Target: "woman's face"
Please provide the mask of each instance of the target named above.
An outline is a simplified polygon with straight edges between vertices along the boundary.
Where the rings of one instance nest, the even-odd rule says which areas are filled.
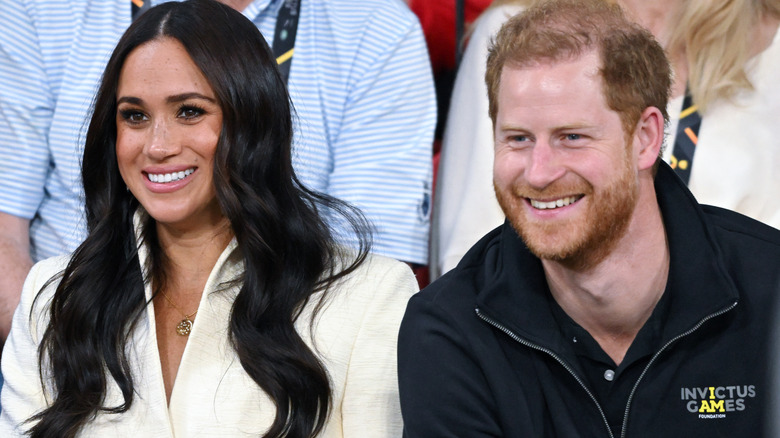
[[[217,202],[213,180],[213,162],[222,125],[222,112],[213,90],[204,76],[179,41],[171,38],[163,38],[148,42],[134,49],[127,58],[121,71],[117,93],[117,136],[116,149],[119,171],[128,188],[148,213],[162,226],[171,226],[182,231],[212,227],[223,219]]]

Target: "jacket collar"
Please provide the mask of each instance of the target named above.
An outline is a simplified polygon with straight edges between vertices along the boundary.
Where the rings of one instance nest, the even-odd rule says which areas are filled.
[[[661,163],[655,182],[657,197],[665,225],[670,252],[670,269],[665,292],[671,299],[670,308],[662,333],[662,344],[692,328],[702,320],[738,301],[739,294],[725,267],[723,257],[709,227],[704,212],[684,184],[665,163]],[[505,222],[497,238],[496,255],[485,258],[483,277],[485,279],[476,301],[480,311],[516,334],[537,345],[559,351],[567,346],[550,311],[549,290],[540,260],[530,252],[509,223]],[[476,255],[484,251],[472,251]]]

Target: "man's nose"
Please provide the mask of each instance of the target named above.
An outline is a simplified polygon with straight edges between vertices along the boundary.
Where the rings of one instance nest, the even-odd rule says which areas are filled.
[[[560,154],[550,142],[549,139],[541,139],[534,145],[528,157],[527,165],[524,174],[524,178],[531,187],[538,189],[542,189],[558,179],[566,172],[560,161]]]

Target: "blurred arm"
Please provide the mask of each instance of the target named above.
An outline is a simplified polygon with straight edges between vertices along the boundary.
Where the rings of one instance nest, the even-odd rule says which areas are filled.
[[[19,301],[20,295],[24,281],[32,265],[32,261],[30,256],[29,227],[30,221],[26,219],[0,212],[0,339],[4,343],[10,330],[13,313]]]
[[[358,206],[377,228],[373,252],[411,263],[427,264],[430,198],[432,171],[432,141],[436,118],[436,105],[432,74],[425,44],[419,24],[409,11],[396,19],[388,18],[378,11],[356,45],[363,51],[360,67],[356,69],[348,94],[339,131],[333,145],[333,168],[329,183],[329,194]]]

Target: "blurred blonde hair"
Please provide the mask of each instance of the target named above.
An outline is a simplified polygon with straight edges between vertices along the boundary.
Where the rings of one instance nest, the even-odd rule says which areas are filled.
[[[670,54],[684,54],[688,69],[688,87],[701,112],[705,112],[707,107],[719,99],[729,99],[742,90],[753,90],[753,85],[749,80],[746,68],[748,61],[757,54],[754,49],[755,31],[762,17],[769,16],[780,18],[780,0],[680,0],[678,11],[671,11],[675,19],[670,25],[671,32],[665,50]],[[530,7],[540,0],[494,0],[489,7],[512,4]],[[620,3],[615,0],[603,0],[608,3]]]
[[[681,3],[679,13],[675,14],[676,20],[672,23],[667,50],[669,54],[684,53],[688,68],[688,83],[689,89],[701,112],[705,112],[707,107],[718,99],[729,99],[742,90],[753,90],[753,86],[748,77],[746,67],[749,59],[757,54],[754,48],[755,30],[763,16],[780,17],[780,0],[685,0]]]

